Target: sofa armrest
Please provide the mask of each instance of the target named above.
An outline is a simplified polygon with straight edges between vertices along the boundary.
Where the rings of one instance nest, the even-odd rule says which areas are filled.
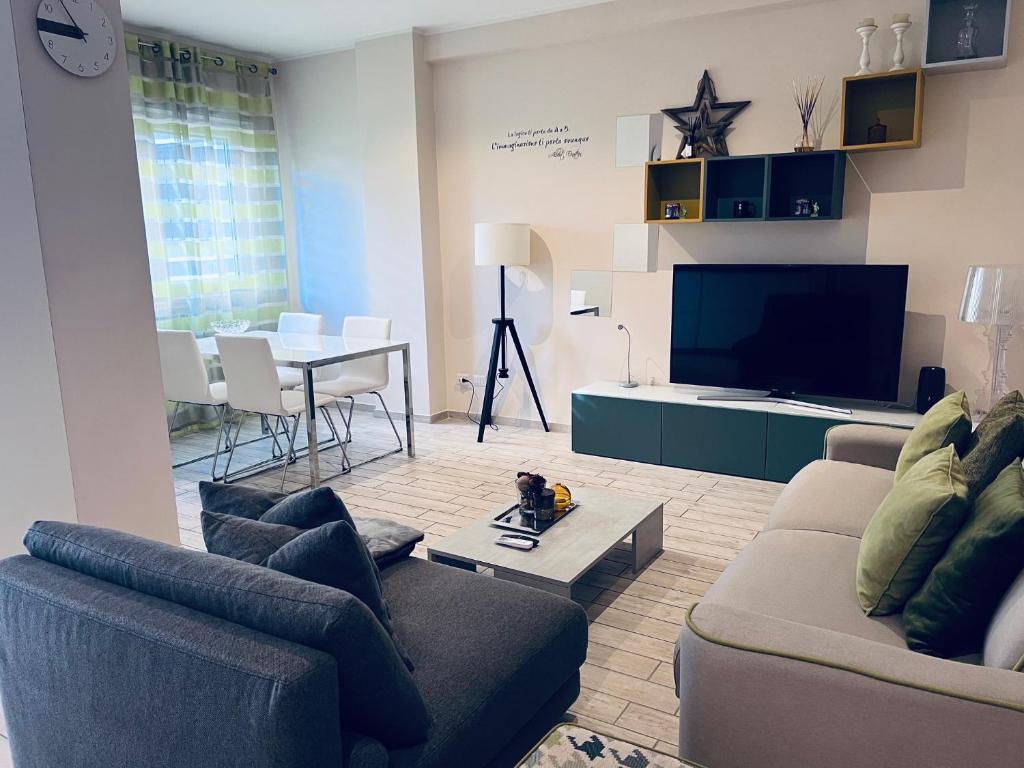
[[[855,424],[845,424],[830,428],[826,433],[825,442],[825,459],[866,465],[894,471],[901,450],[910,433],[909,429],[879,425]]]
[[[689,612],[677,651],[680,704],[680,756],[699,763],[721,765],[827,765],[843,768],[873,764],[936,765],[970,764],[983,754],[987,766],[1018,766],[1024,743],[1024,682],[1019,673],[930,657],[899,647],[704,601]]]

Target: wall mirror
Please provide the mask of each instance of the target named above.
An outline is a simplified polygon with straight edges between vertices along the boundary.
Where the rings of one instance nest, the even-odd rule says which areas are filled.
[[[575,271],[571,272],[569,311],[571,316],[590,317],[610,317],[612,308],[612,271]]]

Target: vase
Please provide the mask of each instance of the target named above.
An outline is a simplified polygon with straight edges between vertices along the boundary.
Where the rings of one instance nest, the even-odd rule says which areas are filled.
[[[794,150],[796,152],[810,152],[814,151],[816,147],[814,139],[810,135],[807,125],[804,125],[802,133],[795,143]]]

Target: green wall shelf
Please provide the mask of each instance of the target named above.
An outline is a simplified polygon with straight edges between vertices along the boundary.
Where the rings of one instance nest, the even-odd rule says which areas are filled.
[[[846,161],[845,152],[836,150],[814,152],[718,157],[703,160],[655,161],[647,163],[645,186],[645,224],[718,222],[783,221],[826,221],[842,219]],[[684,201],[688,214],[686,219],[668,221],[664,217],[665,203]],[[818,204],[818,215],[797,215],[798,200]],[[747,215],[737,215],[736,203],[746,203]]]

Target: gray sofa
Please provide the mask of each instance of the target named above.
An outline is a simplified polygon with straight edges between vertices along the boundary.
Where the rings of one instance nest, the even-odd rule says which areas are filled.
[[[1024,644],[1024,577],[1011,588],[990,626],[984,649],[970,658],[948,660],[922,655],[906,649],[900,615],[867,618],[858,605],[854,574],[861,534],[893,482],[893,469],[907,430],[846,424],[828,432],[825,459],[806,466],[787,486],[769,517],[766,529],[747,546],[688,616],[677,645],[676,671],[680,705],[680,757],[714,768],[820,766],[843,768],[858,766],[1019,766],[1024,764],[1024,675],[1012,670]]]
[[[374,682],[409,674],[401,662],[388,668],[375,643],[390,642],[371,613],[347,593],[228,558],[178,548],[103,529],[50,523],[36,525],[26,540],[32,553],[0,561],[0,688],[16,768],[200,767],[363,768],[511,765],[558,720],[579,693],[579,670],[587,651],[586,616],[577,604],[533,589],[410,557],[381,571],[396,632],[416,666],[410,675],[429,719],[427,737],[415,743],[383,744],[408,702],[385,693]],[[390,711],[380,739],[347,729],[345,723]]]

